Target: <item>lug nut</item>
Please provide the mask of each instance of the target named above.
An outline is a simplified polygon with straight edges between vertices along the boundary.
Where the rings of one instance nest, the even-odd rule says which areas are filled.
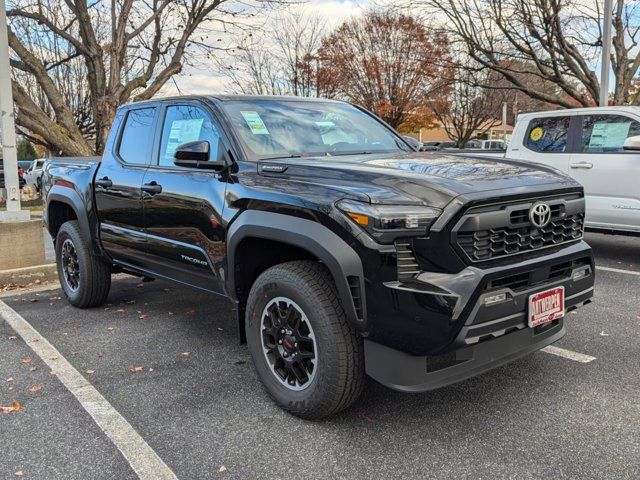
[[[278,340],[278,344],[282,344],[284,342],[282,340]]]
[[[298,347],[298,343],[296,341],[294,344],[294,347]]]
[[[285,350],[285,352],[283,352],[283,356],[286,357],[288,356],[288,354]]]

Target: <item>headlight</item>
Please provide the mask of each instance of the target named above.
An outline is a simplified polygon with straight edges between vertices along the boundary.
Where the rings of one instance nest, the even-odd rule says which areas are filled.
[[[419,235],[425,235],[430,227],[442,212],[441,209],[424,206],[396,205],[371,204],[350,200],[340,200],[335,206],[354,222],[365,229],[374,237],[382,241],[389,240],[404,235],[414,236]]]

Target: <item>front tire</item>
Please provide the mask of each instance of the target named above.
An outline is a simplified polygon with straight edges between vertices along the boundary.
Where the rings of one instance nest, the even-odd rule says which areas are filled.
[[[245,323],[248,347],[259,377],[266,390],[280,407],[297,416],[308,419],[321,419],[332,415],[348,407],[360,396],[364,383],[363,340],[349,326],[331,276],[323,265],[310,261],[294,261],[272,267],[261,274],[253,285],[248,298]]]
[[[58,275],[64,295],[71,304],[80,308],[96,307],[104,303],[110,290],[111,278],[110,266],[92,253],[91,248],[87,241],[83,238],[79,228],[78,222],[74,220],[64,223],[61,227],[56,238],[56,258]]]

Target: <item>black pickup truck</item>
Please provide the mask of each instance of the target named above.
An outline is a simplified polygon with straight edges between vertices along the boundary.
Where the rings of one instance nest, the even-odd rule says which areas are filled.
[[[46,224],[55,242],[58,270],[65,296],[80,309],[100,305],[108,296],[112,272],[124,272],[148,278],[164,278],[230,298],[238,312],[239,339],[246,341],[260,380],[279,406],[303,418],[322,418],[337,412],[354,402],[362,390],[365,373],[388,387],[407,392],[426,391],[468,378],[551,344],[565,335],[564,314],[592,300],[595,271],[591,249],[582,239],[585,202],[581,185],[554,170],[522,163],[417,152],[396,132],[368,111],[342,102],[282,97],[197,96],[161,99],[127,105],[119,108],[102,159],[54,159],[45,166]]]

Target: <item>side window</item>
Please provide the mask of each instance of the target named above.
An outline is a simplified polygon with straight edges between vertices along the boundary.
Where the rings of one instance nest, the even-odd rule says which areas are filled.
[[[620,115],[590,115],[582,117],[581,142],[580,151],[587,153],[595,152],[602,153],[606,153],[619,152],[623,151],[623,145],[627,137],[640,135],[640,123],[630,118]]]
[[[128,112],[118,148],[118,154],[126,163],[137,164],[147,164],[150,156],[150,152],[153,146],[155,107],[149,108],[133,109]]]
[[[530,121],[524,141],[524,146],[533,151],[547,153],[561,153],[566,150],[567,136],[570,121],[570,117],[550,117],[546,118],[537,118]]]
[[[215,153],[220,135],[220,130],[212,121],[208,113],[203,109],[199,107],[191,105],[181,105],[179,106],[171,106],[166,109],[160,148],[159,165],[173,166],[174,153],[177,147],[185,143],[196,141],[208,141],[210,145],[210,151]]]

